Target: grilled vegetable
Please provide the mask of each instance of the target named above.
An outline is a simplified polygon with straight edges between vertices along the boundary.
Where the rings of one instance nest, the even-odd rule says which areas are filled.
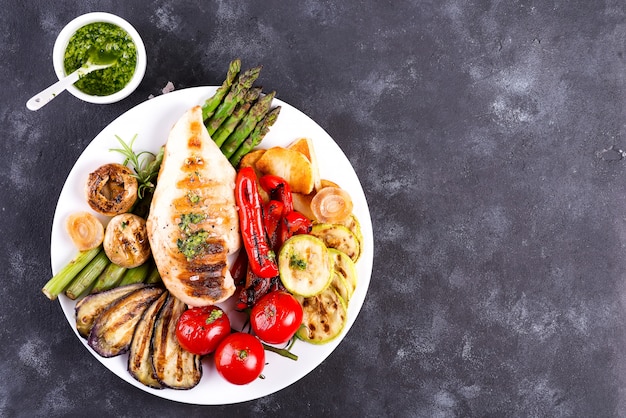
[[[351,258],[341,251],[331,248],[328,249],[330,257],[333,259],[333,268],[335,272],[345,279],[346,284],[348,288],[348,292],[350,296],[354,293],[357,285],[357,274],[355,265]],[[346,301],[348,302],[349,297]]]
[[[152,349],[151,342],[157,315],[163,306],[169,294],[168,292],[163,292],[160,297],[151,304],[144,312],[135,329],[129,350],[128,363],[128,371],[136,380],[149,387],[156,388],[162,388],[161,384],[158,380],[152,366]]]
[[[307,297],[315,295],[324,290],[330,283],[332,279],[332,261],[328,254],[327,248],[321,240],[313,236],[303,234],[294,236],[286,241],[280,251],[278,261],[281,280],[287,290],[296,295]]]
[[[103,243],[106,254],[112,262],[122,267],[129,268],[134,268],[146,262],[151,254],[145,220],[139,216],[129,213],[125,213],[112,218],[107,226]]]
[[[151,346],[153,351],[152,364],[157,379],[163,386],[175,389],[191,389],[198,384],[202,376],[201,356],[195,355],[182,349],[176,337],[176,328],[178,319],[185,309],[185,304],[170,294],[159,313],[155,323]]]
[[[130,345],[136,325],[139,321],[143,313],[150,304],[160,296],[163,291],[161,287],[146,285],[117,300],[109,307],[97,317],[89,334],[88,341],[89,346],[96,352],[103,357],[114,357],[127,351]]]
[[[317,221],[324,223],[338,223],[343,221],[349,217],[353,209],[353,203],[351,197],[344,189],[337,187],[324,187],[315,194],[311,201],[310,207]]]
[[[329,287],[319,294],[308,298],[298,298],[303,308],[303,325],[298,331],[296,335],[300,338],[308,342],[315,344],[321,344],[329,342],[338,336],[343,329],[347,321],[347,308],[346,303],[332,287]]]
[[[319,238],[324,242],[327,247],[336,249],[345,253],[355,262],[356,262],[360,254],[360,243],[356,236],[344,225],[323,223],[314,225],[310,233],[310,234]]]
[[[78,301],[75,307],[75,314],[77,330],[82,337],[87,338],[96,319],[99,315],[111,306],[114,302],[130,293],[143,287],[145,285],[139,284],[126,286],[112,289],[108,291],[98,293],[89,295]]]
[[[91,293],[96,293],[109,290],[117,286],[120,282],[127,269],[118,265],[114,263],[109,263],[98,277],[95,282],[90,292]]]
[[[90,289],[107,266],[111,264],[103,249],[90,262],[85,268],[84,267],[65,291],[66,296],[71,299],[74,300],[86,292]]]
[[[69,286],[80,271],[92,261],[101,250],[102,248],[98,247],[91,250],[79,252],[76,256],[55,275],[46,283],[42,289],[42,292],[51,300],[53,300]]]
[[[336,271],[333,271],[333,277],[330,285],[339,295],[344,301],[348,304],[352,295],[352,290],[348,284],[345,278]]]
[[[256,174],[251,167],[244,167],[237,173],[235,190],[235,194],[239,216],[241,232],[243,243],[248,256],[250,268],[257,276],[268,279],[278,275],[278,268],[275,261],[275,255],[272,250],[267,238],[263,223],[262,214],[262,205],[258,191]]]
[[[111,216],[127,212],[131,209],[137,199],[138,183],[131,169],[121,164],[111,163],[101,166],[93,172],[89,174],[86,185],[85,191],[88,204],[95,211],[104,215]]]
[[[80,251],[86,251],[97,247],[101,245],[104,237],[104,227],[100,221],[93,214],[83,211],[70,214],[66,220],[66,229],[70,237],[76,248]]]

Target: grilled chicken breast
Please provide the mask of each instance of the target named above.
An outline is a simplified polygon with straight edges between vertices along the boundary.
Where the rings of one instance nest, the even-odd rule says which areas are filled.
[[[239,222],[234,193],[236,171],[211,138],[203,124],[201,107],[196,106],[185,113],[172,128],[165,147],[165,151],[147,222],[148,235],[154,259],[163,281],[170,293],[190,306],[206,306],[224,301],[234,293],[235,285],[228,269],[227,256],[240,248]]]

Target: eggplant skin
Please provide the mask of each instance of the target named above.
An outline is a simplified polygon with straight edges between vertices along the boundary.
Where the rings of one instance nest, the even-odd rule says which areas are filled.
[[[135,329],[129,350],[128,361],[128,371],[135,379],[146,386],[157,389],[164,388],[158,380],[152,366],[152,351],[151,342],[157,315],[162,308],[169,294],[166,290],[144,312]]]
[[[199,383],[202,376],[202,369],[201,356],[193,354],[185,350],[179,345],[176,335],[176,328],[179,317],[186,310],[186,305],[170,293],[167,300],[160,311],[156,320],[151,344],[152,350],[152,364],[155,375],[162,386],[173,389],[185,390],[193,388]]]
[[[125,353],[129,348],[136,326],[146,308],[164,292],[163,288],[155,286],[149,285],[134,291],[127,295],[120,298],[98,316],[94,323],[87,340],[88,344],[96,353],[105,358],[112,357]]]
[[[106,291],[88,295],[78,301],[75,307],[75,315],[77,330],[83,338],[88,338],[94,323],[98,317],[114,303],[122,297],[127,295],[134,291],[147,286],[141,283],[117,287]]]

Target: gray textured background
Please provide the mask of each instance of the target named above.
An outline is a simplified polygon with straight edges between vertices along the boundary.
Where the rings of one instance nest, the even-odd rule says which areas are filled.
[[[624,109],[626,96],[626,6],[622,0],[591,1],[298,1],[229,2],[201,1],[0,1],[0,102],[0,258],[2,262],[0,294],[0,416],[182,416],[237,415],[241,416],[608,417],[625,415],[626,224]],[[82,150],[104,126],[172,81],[177,88],[220,83],[229,59],[263,64],[262,83],[265,90],[277,89],[279,98],[304,111],[329,132],[351,160],[366,192],[374,225],[375,257],[370,290],[356,323],[338,349],[310,375],[275,395],[237,405],[218,407],[191,406],[163,400],[138,390],[109,372],[83,348],[67,325],[58,304],[47,301],[39,291],[50,274],[49,246],[52,217],[64,179]],[[50,57],[56,35],[67,22],[81,13],[100,10],[113,12],[129,20],[144,37],[150,62],[140,89],[123,102],[106,106],[83,104],[67,93],[37,113],[26,110],[25,101],[55,78]]]

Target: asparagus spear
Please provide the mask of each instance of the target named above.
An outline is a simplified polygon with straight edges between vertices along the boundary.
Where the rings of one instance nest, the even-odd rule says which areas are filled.
[[[129,284],[140,283],[144,282],[147,277],[151,267],[151,262],[146,262],[141,265],[127,270],[126,271],[121,280],[117,286],[121,286]]]
[[[213,96],[207,99],[202,107],[202,114],[205,121],[212,116],[219,105],[227,94],[240,71],[241,66],[241,62],[238,58],[230,62],[226,78],[221,86],[217,90]]]
[[[63,292],[76,276],[100,251],[102,247],[101,246],[90,250],[79,252],[76,256],[45,284],[41,291],[51,300],[56,299],[59,294]]]
[[[272,101],[276,93],[275,92],[271,92],[258,100],[252,107],[246,116],[242,120],[233,133],[229,136],[221,147],[222,153],[229,159],[237,149],[251,133],[259,121],[263,119],[270,109]]]
[[[263,137],[266,135],[270,128],[275,122],[280,112],[281,107],[277,106],[268,112],[266,116],[258,123],[248,137],[237,149],[229,159],[229,160],[234,167],[237,167],[241,159],[262,141]]]
[[[118,265],[114,263],[110,263],[101,274],[98,278],[91,291],[91,293],[95,293],[103,291],[108,290],[116,286],[119,282],[127,269]]]
[[[262,88],[258,87],[256,88],[251,88],[246,94],[243,102],[236,106],[232,113],[216,131],[212,137],[215,143],[220,147],[228,137],[234,130],[248,112],[248,111],[261,94]]]
[[[82,269],[75,279],[65,291],[66,296],[71,299],[75,300],[89,289],[94,283],[99,276],[110,263],[110,262],[103,248],[99,253],[92,259],[86,267]]]
[[[160,283],[161,281],[161,277],[159,273],[158,269],[155,264],[149,273],[148,276],[145,281],[146,284],[151,284]]]
[[[258,66],[246,71],[240,75],[238,80],[233,86],[213,115],[205,123],[208,131],[210,135],[213,135],[220,126],[232,113],[236,105],[242,102],[247,92],[259,75],[262,67]]]

